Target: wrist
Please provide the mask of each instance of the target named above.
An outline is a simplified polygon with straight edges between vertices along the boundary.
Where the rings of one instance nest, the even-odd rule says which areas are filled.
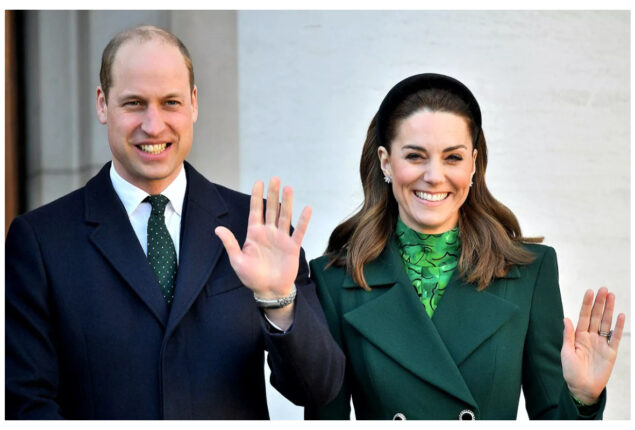
[[[571,396],[577,405],[582,406],[589,406],[594,404],[598,401],[600,396],[584,390],[576,390],[569,387],[568,388]]]
[[[273,309],[279,309],[284,308],[290,305],[294,302],[297,292],[297,290],[294,283],[291,290],[287,295],[280,297],[262,297],[254,293],[254,299],[259,307],[266,310]]]
[[[290,328],[294,321],[294,305],[293,303],[290,305],[282,308],[272,309],[262,309],[265,315],[269,322],[274,324],[274,327],[282,331],[282,332],[286,332]]]

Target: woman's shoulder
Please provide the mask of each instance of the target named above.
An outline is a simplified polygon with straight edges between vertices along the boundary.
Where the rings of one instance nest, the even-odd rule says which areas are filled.
[[[526,265],[520,266],[518,268],[520,274],[522,275],[531,277],[536,276],[540,273],[552,273],[557,277],[557,258],[555,249],[549,245],[534,243],[523,243],[522,245],[524,249],[530,252],[535,257],[532,261]]]
[[[311,276],[319,288],[323,288],[328,286],[341,285],[347,274],[345,266],[337,265],[332,263],[332,258],[328,255],[324,255],[310,261]]]
[[[318,268],[323,270],[327,266],[330,261],[330,259],[328,255],[323,255],[319,257],[311,260],[310,263],[311,268],[313,269],[313,267]]]
[[[535,260],[532,264],[538,262],[536,261],[541,261],[546,258],[556,258],[556,252],[554,248],[548,245],[537,243],[530,243],[524,242],[526,243],[522,243],[523,248],[530,252],[535,256]]]
[[[337,276],[341,273],[346,273],[346,267],[338,265],[332,263],[332,257],[328,255],[323,255],[310,261],[310,266],[312,274],[315,272],[324,274],[326,276]]]

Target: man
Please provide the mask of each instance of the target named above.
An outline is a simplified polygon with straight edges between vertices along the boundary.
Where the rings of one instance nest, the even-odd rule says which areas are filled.
[[[147,419],[268,419],[263,362],[265,348],[269,353],[272,385],[297,405],[324,405],[337,394],[343,377],[344,358],[328,332],[300,246],[311,212],[305,207],[296,229],[290,237],[292,191],[285,187],[278,217],[279,179],[271,179],[263,217],[263,183],[255,184],[252,198],[207,181],[184,160],[190,150],[197,113],[197,95],[191,60],[186,48],[174,35],[155,27],[143,26],[116,35],[104,50],[97,99],[97,118],[108,127],[108,139],[113,158],[85,187],[14,220],[6,241],[6,418]]]

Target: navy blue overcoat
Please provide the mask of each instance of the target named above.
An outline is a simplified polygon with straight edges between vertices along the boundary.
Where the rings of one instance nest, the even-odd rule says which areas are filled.
[[[298,276],[294,326],[287,334],[270,333],[249,289],[241,285],[214,230],[218,226],[228,226],[242,245],[246,235],[250,197],[207,181],[186,162],[187,189],[183,212],[180,255],[174,302],[168,310],[155,277],[110,180],[108,163],[86,186],[58,200],[15,219],[6,237],[6,418],[143,419],[268,419],[264,373],[264,352],[268,350],[272,384],[294,404],[315,406],[329,402],[338,392],[343,377],[344,357],[329,333],[302,253]]]

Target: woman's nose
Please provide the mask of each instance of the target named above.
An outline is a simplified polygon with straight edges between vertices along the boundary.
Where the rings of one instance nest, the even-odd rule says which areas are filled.
[[[426,166],[423,176],[423,180],[431,184],[434,184],[442,182],[444,177],[443,168],[440,162],[434,161],[430,161]]]

